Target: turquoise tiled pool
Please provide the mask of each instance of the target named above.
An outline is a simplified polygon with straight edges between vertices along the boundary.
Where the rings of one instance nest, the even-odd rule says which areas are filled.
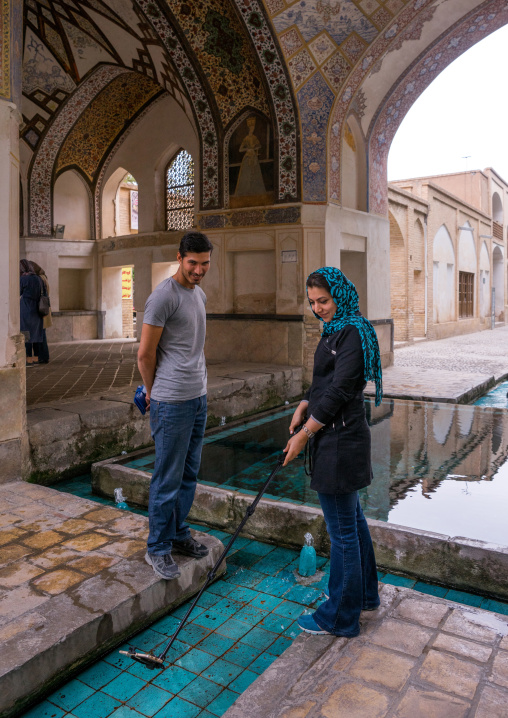
[[[440,403],[386,400],[378,408],[368,399],[366,405],[372,436],[373,483],[360,492],[362,507],[368,517],[414,528],[508,545],[505,510],[508,500],[508,413],[498,408]],[[202,483],[254,494],[268,475],[287,440],[292,409],[288,408],[275,414],[209,434],[205,439],[199,479]],[[310,489],[310,479],[305,473],[302,461],[296,460],[278,473],[268,490],[267,498],[301,504],[318,505],[316,493]],[[154,464],[154,454],[124,461],[128,466],[151,472]]]
[[[496,386],[490,391],[474,402],[474,405],[479,406],[493,407],[505,409],[508,409],[508,381],[504,381]]]
[[[228,567],[226,575],[209,587],[200,599],[199,604],[168,655],[172,665],[161,671],[152,671],[117,652],[132,645],[145,651],[163,648],[191,603],[184,604],[79,674],[25,714],[22,718],[139,718],[216,718],[222,715],[243,691],[288,647],[299,632],[296,620],[301,613],[315,609],[323,598],[323,589],[327,583],[328,560],[318,556],[318,567],[324,574],[311,586],[298,585],[294,573],[299,557],[298,552],[239,537],[227,559]],[[415,589],[433,595],[508,615],[508,604],[390,574],[378,573],[383,582]],[[58,484],[59,489],[106,504],[114,503],[92,495],[89,475]],[[192,527],[226,540],[229,534],[201,526]]]

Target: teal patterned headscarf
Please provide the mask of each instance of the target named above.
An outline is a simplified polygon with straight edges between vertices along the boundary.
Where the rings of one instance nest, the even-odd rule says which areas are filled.
[[[379,405],[382,398],[382,372],[379,346],[376,333],[371,323],[360,314],[358,293],[354,285],[339,269],[332,267],[322,267],[314,272],[322,275],[326,280],[330,288],[331,295],[337,307],[337,311],[331,321],[324,322],[322,336],[329,336],[349,325],[355,326],[359,330],[364,356],[364,375],[365,381],[374,381],[376,389],[375,398],[375,406]],[[313,312],[316,317],[321,318]]]

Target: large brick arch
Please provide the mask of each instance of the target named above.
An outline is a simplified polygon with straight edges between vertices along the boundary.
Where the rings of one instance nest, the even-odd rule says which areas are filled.
[[[460,0],[447,0],[448,13],[457,16],[456,24],[451,24],[418,54],[411,57],[410,53],[422,38],[424,30],[433,24],[437,31],[444,26],[436,23],[434,16],[438,6],[431,0],[415,0],[406,6],[375,40],[353,70],[335,101],[329,122],[328,145],[329,182],[328,195],[331,201],[341,202],[341,151],[347,117],[354,111],[362,118],[367,103],[367,111],[363,126],[368,145],[367,169],[369,173],[369,211],[386,216],[387,208],[386,185],[386,161],[391,142],[404,116],[421,93],[444,68],[473,45],[508,22],[508,9],[504,0],[486,0],[464,16],[459,16],[463,6]],[[387,88],[374,105],[365,87],[374,80],[378,88]],[[394,74],[393,58],[397,55],[400,70]]]
[[[416,100],[442,70],[472,46],[496,30],[508,23],[508,6],[505,0],[489,0],[452,27],[418,58],[399,79],[384,98],[371,124],[367,135],[369,158],[369,212],[385,216],[388,208],[387,191],[387,160],[391,143],[403,119]]]

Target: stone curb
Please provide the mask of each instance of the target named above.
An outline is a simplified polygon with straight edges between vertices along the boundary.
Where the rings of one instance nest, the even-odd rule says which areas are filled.
[[[508,599],[508,547],[482,541],[430,532],[368,518],[379,567],[388,571],[403,572],[431,582],[435,582],[463,590],[477,592],[501,599]],[[305,532],[313,533],[315,549],[323,555],[329,555],[329,541],[322,513],[319,508],[262,498],[241,535],[298,550],[303,545]],[[236,491],[198,484],[190,519],[223,530],[229,530],[238,524],[255,497]],[[114,488],[121,486],[128,502],[147,507],[150,474],[108,460],[92,465],[92,485],[94,492],[112,498]]]
[[[105,395],[33,406],[28,408],[27,417],[31,464],[29,480],[44,485],[50,485],[65,476],[85,473],[93,462],[151,445],[149,415],[142,416],[133,405],[133,391],[124,391],[118,394],[111,392]],[[302,395],[302,369],[298,367],[259,365],[248,368],[239,367],[228,376],[217,377],[210,381],[208,396],[208,426],[218,425],[222,416],[229,420],[277,406]]]

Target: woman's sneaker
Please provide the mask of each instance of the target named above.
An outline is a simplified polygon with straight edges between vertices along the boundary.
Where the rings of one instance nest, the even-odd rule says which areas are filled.
[[[174,561],[170,553],[159,555],[150,554],[147,552],[145,556],[145,561],[152,566],[155,574],[160,578],[167,580],[171,580],[177,578],[181,575],[178,566]]]
[[[379,609],[379,604],[378,606],[372,607],[364,607],[360,610],[365,611],[373,611],[377,610],[378,607]],[[323,589],[324,597],[327,601],[330,597],[328,588],[325,588],[326,589]]]
[[[201,558],[208,555],[209,549],[205,545],[201,544],[192,537],[190,537],[182,541],[173,540],[172,545],[173,550],[177,553],[187,555],[196,558]]]
[[[327,630],[321,629],[314,619],[312,615],[308,614],[303,614],[298,618],[297,622],[300,628],[304,631],[311,634],[320,635],[324,634],[331,635]]]

